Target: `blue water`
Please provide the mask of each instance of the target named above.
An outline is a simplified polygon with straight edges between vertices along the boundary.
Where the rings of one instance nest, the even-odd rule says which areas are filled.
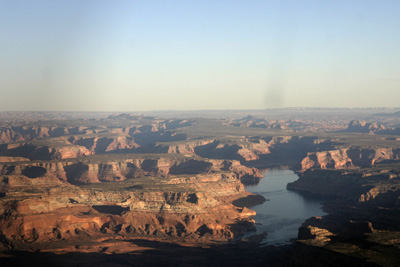
[[[305,220],[313,216],[322,216],[326,214],[321,209],[321,205],[322,199],[306,197],[296,192],[287,190],[285,185],[298,179],[298,177],[293,171],[284,169],[269,169],[264,172],[263,177],[258,185],[246,186],[246,190],[253,193],[261,195],[270,200],[256,206],[250,208],[258,213],[254,218],[256,222],[257,235],[265,231],[268,233],[262,244],[275,245],[282,245],[290,243],[292,238],[297,238],[298,229]]]

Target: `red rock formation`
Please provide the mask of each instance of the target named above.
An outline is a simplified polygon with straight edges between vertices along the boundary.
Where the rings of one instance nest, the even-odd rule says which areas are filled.
[[[355,120],[351,120],[346,130],[344,130],[345,132],[362,133],[374,133],[384,131],[386,130],[386,127],[381,123],[373,123],[360,120],[361,121]]]
[[[37,125],[34,126],[30,125],[24,125],[22,126],[12,126],[4,127],[0,128],[0,143],[9,143],[13,142],[30,140],[38,138],[53,137],[57,137],[70,134],[79,134],[86,133],[87,127],[63,127],[57,126],[49,127]]]
[[[309,153],[301,162],[301,170],[306,170],[312,168],[318,168],[325,169],[327,168],[342,169],[358,167],[368,167],[373,165],[384,160],[399,159],[400,155],[400,150],[396,148],[363,148],[352,147],[335,150],[325,151]]]
[[[253,211],[233,206],[229,201],[248,195],[244,190],[243,186],[232,173],[220,173],[220,174],[172,177],[166,180],[157,180],[155,184],[149,183],[142,184],[146,188],[133,187],[127,184],[119,190],[95,189],[86,189],[73,186],[40,187],[6,191],[6,198],[0,198],[0,227],[3,237],[11,242],[30,242],[56,240],[63,238],[67,240],[81,235],[98,236],[109,233],[117,233],[121,235],[161,235],[179,237],[191,236],[199,238],[203,236],[226,239],[230,239],[253,227],[253,221],[250,217],[256,215]]]
[[[25,161],[31,161],[27,158],[21,157],[14,157],[0,156],[0,163],[18,162]]]
[[[7,185],[13,186],[35,184],[42,184],[46,182],[57,183],[57,180],[74,184],[94,183],[115,181],[119,181],[144,175],[163,176],[170,174],[195,174],[225,171],[230,171],[236,174],[237,179],[248,179],[257,180],[262,177],[258,169],[242,166],[239,161],[217,160],[209,160],[197,158],[166,157],[154,158],[144,158],[113,160],[108,160],[104,161],[94,158],[88,157],[87,161],[77,160],[34,162],[29,162],[7,163],[0,164],[0,175],[7,176]]]
[[[97,136],[92,137],[88,136],[78,137],[70,137],[69,142],[76,145],[83,146],[94,154],[97,153],[104,153],[113,151],[128,150],[139,147],[139,145],[135,143],[133,139],[126,135],[116,135],[118,136],[104,137],[95,137]]]

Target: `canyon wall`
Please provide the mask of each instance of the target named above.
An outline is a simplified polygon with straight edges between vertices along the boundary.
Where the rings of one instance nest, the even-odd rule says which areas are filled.
[[[311,168],[330,169],[341,169],[361,167],[369,167],[373,165],[378,162],[386,160],[395,160],[400,158],[400,148],[366,148],[350,147],[348,148],[338,149],[326,151],[316,152],[309,153],[300,163],[299,169],[304,171]]]
[[[223,240],[230,239],[253,228],[254,221],[250,218],[256,213],[246,208],[235,207],[231,204],[232,200],[249,195],[234,173],[228,172],[210,174],[174,176],[161,180],[157,179],[149,181],[143,180],[138,184],[126,183],[111,189],[104,187],[83,188],[69,185],[53,187],[38,187],[10,190],[4,195],[0,197],[0,213],[2,217],[0,224],[2,243],[11,246],[16,246],[22,243],[56,240],[68,240],[76,238],[86,239],[107,234],[117,234],[121,236],[137,235],[183,237],[195,239],[202,238],[219,238]]]
[[[80,184],[121,181],[126,179],[144,176],[161,176],[183,174],[192,174],[209,173],[223,171],[233,171],[238,179],[260,179],[262,176],[257,169],[243,166],[238,161],[222,160],[211,160],[191,158],[176,158],[172,157],[148,158],[145,157],[141,158],[136,157],[132,159],[110,160],[102,161],[97,159],[75,160],[32,162],[4,163],[0,164],[0,174],[2,178],[0,185],[4,186],[33,185],[46,184],[44,183],[57,184],[60,182],[66,182],[72,184]]]

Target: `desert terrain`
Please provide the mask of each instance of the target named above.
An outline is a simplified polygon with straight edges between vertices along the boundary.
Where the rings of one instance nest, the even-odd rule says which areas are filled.
[[[396,109],[271,109],[273,110],[164,112],[129,113],[41,112],[0,112],[0,261],[10,266],[30,264],[45,266],[145,266],[151,265],[196,266],[241,266],[245,264],[256,266],[308,266],[311,261],[317,266],[400,266],[400,112]],[[287,185],[288,189],[307,195],[324,197],[323,209],[328,215],[308,218],[299,228],[297,238],[289,244],[280,246],[262,245],[262,241],[269,233],[251,234],[256,225],[254,207],[266,201],[265,197],[247,192],[245,186],[257,184],[263,177],[262,170],[279,167],[295,171],[300,179]]]

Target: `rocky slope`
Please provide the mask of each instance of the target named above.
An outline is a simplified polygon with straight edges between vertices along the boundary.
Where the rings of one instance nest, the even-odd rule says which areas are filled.
[[[316,168],[325,169],[329,168],[334,169],[342,169],[360,167],[369,167],[379,162],[386,160],[392,160],[400,158],[400,148],[388,148],[384,147],[380,148],[369,148],[351,147],[346,148],[338,149],[333,150],[309,153],[300,163],[300,170],[306,170],[312,168]]]
[[[256,213],[246,208],[239,208],[230,204],[233,200],[250,195],[232,172],[210,174],[173,176],[163,179],[147,178],[110,185],[91,187],[78,187],[70,185],[65,185],[52,187],[44,186],[26,187],[22,189],[10,188],[0,199],[0,215],[1,242],[4,246],[11,247],[45,241],[64,240],[79,238],[90,239],[106,234],[163,236],[201,238],[205,236],[226,240],[253,228],[253,222],[251,218]]]
[[[91,120],[80,120],[72,121],[74,125],[78,124],[86,126],[76,126],[68,125],[68,121],[47,121],[25,122],[19,122],[14,124],[0,125],[0,143],[8,143],[38,139],[77,135],[86,135],[107,133],[122,134],[133,136],[136,135],[140,138],[141,134],[148,133],[153,133],[157,132],[162,135],[178,128],[189,126],[194,124],[193,120],[174,119],[170,120],[159,119],[151,117],[138,116],[134,115],[122,114],[115,116],[109,116],[109,118],[95,121]]]
[[[95,156],[80,160],[48,161],[42,162],[36,161],[4,163],[0,163],[0,175],[1,179],[0,186],[4,187],[11,186],[18,186],[43,184],[47,183],[56,184],[62,183],[79,184],[120,181],[141,176],[162,176],[182,174],[193,174],[210,173],[222,171],[229,171],[233,172],[238,180],[243,180],[256,181],[262,177],[258,169],[242,166],[239,161],[225,160],[211,160],[194,157],[182,157],[178,155],[174,157],[153,156],[132,156],[125,154],[114,158],[105,156],[100,158]]]
[[[328,196],[335,199],[325,202],[324,209],[329,214],[321,218],[317,216],[306,221],[299,230],[299,242],[312,247],[321,247],[329,251],[337,252],[384,266],[397,266],[400,262],[398,257],[394,256],[395,251],[399,252],[400,210],[400,168],[398,164],[390,165],[382,164],[375,167],[356,170],[308,170],[302,173],[299,180],[288,185],[288,189],[299,191],[304,193]]]
[[[371,134],[384,131],[388,129],[386,127],[384,124],[375,122],[368,122],[361,120],[354,120],[350,121],[347,128],[344,132],[363,133],[369,133]]]
[[[213,247],[213,257],[218,257],[220,250],[232,254],[228,242],[254,227],[254,212],[245,207],[265,200],[245,192],[243,183],[255,183],[262,177],[255,167],[286,166],[293,167],[297,165],[301,171],[299,180],[288,185],[288,189],[335,198],[323,207],[330,215],[307,220],[299,230],[299,242],[290,249],[291,265],[295,265],[300,257],[305,267],[319,257],[316,262],[330,263],[331,258],[334,264],[361,262],[365,259],[383,265],[377,259],[386,259],[386,266],[397,266],[396,257],[399,244],[399,185],[400,168],[396,166],[379,167],[382,162],[399,159],[400,153],[396,136],[375,136],[384,132],[383,125],[353,122],[350,127],[353,132],[315,133],[314,128],[319,131],[343,129],[349,120],[340,119],[331,125],[326,121],[317,122],[311,117],[305,122],[288,117],[283,120],[267,120],[251,117],[235,120],[189,119],[165,119],[127,114],[119,114],[106,118],[73,120],[14,122],[10,120],[2,124],[0,130],[0,252],[39,251],[49,254],[75,252],[74,256],[87,252],[102,257],[107,254],[138,254],[161,246],[181,249],[180,245],[197,248],[224,243],[225,247]],[[248,241],[258,237],[245,238],[243,242],[235,241],[236,251],[269,252]],[[257,260],[257,264],[262,265],[265,261]]]
[[[83,146],[71,145],[68,141],[62,140],[52,140],[52,143],[47,143],[43,141],[37,142],[22,142],[0,145],[0,155],[4,157],[20,157],[27,158],[30,160],[46,160],[57,159],[76,158],[84,156],[95,154]]]

